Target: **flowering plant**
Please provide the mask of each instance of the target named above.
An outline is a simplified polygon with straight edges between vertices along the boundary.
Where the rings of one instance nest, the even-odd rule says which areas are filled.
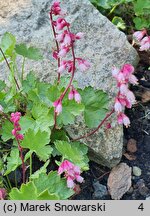
[[[29,72],[24,79],[24,66],[26,59],[38,60],[42,60],[42,56],[38,48],[28,47],[24,44],[16,44],[16,38],[10,33],[5,33],[2,39],[0,47],[1,54],[0,61],[5,61],[10,71],[9,79],[11,81],[7,87],[4,81],[0,81],[0,104],[1,128],[0,132],[1,138],[1,142],[0,147],[7,153],[0,154],[2,180],[0,185],[1,189],[1,199],[5,198],[7,189],[8,199],[21,200],[28,199],[36,200],[67,199],[77,191],[78,184],[84,182],[82,172],[89,169],[88,164],[89,160],[87,155],[88,151],[88,146],[76,141],[94,134],[115,111],[117,115],[118,124],[124,124],[127,128],[130,123],[129,119],[123,112],[124,107],[130,108],[135,102],[135,98],[132,92],[128,88],[128,83],[137,84],[137,78],[133,75],[134,69],[132,65],[126,63],[120,70],[113,66],[112,75],[117,80],[118,93],[115,100],[115,104],[109,112],[108,109],[108,96],[105,92],[88,87],[84,89],[79,89],[74,78],[77,68],[84,73],[90,66],[89,61],[75,55],[75,42],[83,38],[84,34],[81,32],[75,34],[71,32],[70,25],[65,18],[65,12],[61,9],[59,1],[53,1],[49,14],[56,47],[53,51],[53,58],[58,62],[57,81],[52,84],[42,82],[34,76],[33,72]],[[89,128],[96,128],[81,138],[71,139],[63,127],[74,123],[76,116],[83,115],[85,123]],[[18,70],[16,61],[18,55],[23,57],[22,71],[21,75],[15,76]],[[64,77],[64,70],[69,74],[69,79]],[[95,115],[91,115],[94,111]]]

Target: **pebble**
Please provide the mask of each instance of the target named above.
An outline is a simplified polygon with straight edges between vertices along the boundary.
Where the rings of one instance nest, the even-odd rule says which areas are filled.
[[[127,151],[132,152],[130,153],[135,153],[137,150],[137,141],[134,139],[129,139],[127,145]]]
[[[133,166],[133,175],[137,176],[141,176],[142,172],[140,168],[136,166]]]
[[[101,199],[105,196],[109,194],[108,193],[106,186],[105,186],[102,184],[101,184],[97,181],[93,183],[94,190],[93,197],[95,199]]]
[[[139,189],[139,193],[143,196],[147,196],[145,195],[149,194],[149,190],[148,187],[144,186],[145,187],[140,187]]]

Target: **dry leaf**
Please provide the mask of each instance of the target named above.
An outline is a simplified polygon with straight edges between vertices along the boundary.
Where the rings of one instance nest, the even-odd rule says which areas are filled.
[[[137,143],[135,139],[129,139],[127,145],[127,149],[129,152],[134,153],[137,151]]]
[[[109,192],[112,198],[113,199],[117,200],[121,199],[122,196],[128,191],[131,186],[131,169],[128,165],[124,163],[120,163],[120,164],[113,168],[108,178],[108,180],[107,184]]]
[[[132,160],[136,160],[136,156],[134,155],[129,154],[127,153],[122,154],[129,160],[132,161]]]

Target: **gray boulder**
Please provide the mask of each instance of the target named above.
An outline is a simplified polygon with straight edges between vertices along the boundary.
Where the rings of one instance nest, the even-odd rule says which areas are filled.
[[[128,42],[124,33],[120,32],[109,20],[98,12],[91,4],[88,0],[63,0],[62,5],[67,9],[68,13],[67,19],[71,24],[71,28],[73,32],[85,32],[86,37],[82,42],[78,42],[76,49],[76,54],[90,61],[92,66],[88,72],[81,73],[78,70],[75,77],[78,81],[80,87],[91,86],[97,89],[102,89],[110,94],[110,107],[112,107],[117,88],[115,82],[112,78],[111,73],[112,66],[115,65],[120,67],[125,63],[130,63],[136,66],[138,60],[138,56],[135,50]],[[19,42],[27,42],[28,44],[36,46],[42,49],[44,56],[44,60],[41,62],[37,62],[29,61],[26,68],[27,71],[32,68],[43,81],[53,82],[56,76],[56,62],[52,59],[51,54],[52,47],[55,46],[49,21],[48,13],[50,4],[53,1],[47,0],[6,0],[0,2],[0,37],[7,31],[8,31],[14,34]],[[123,132],[122,127],[117,125],[115,118],[113,116],[109,122],[113,122],[113,128],[106,131],[104,127],[97,132],[96,134],[80,141],[86,143],[89,147],[89,151],[91,159],[98,163],[102,164],[109,167],[113,167],[119,162],[122,155],[123,137]],[[88,130],[84,124],[81,118],[77,118],[75,125],[72,125],[66,128],[71,137],[76,138],[81,135],[85,134]],[[3,67],[3,73],[0,71],[0,78],[7,79],[8,72]]]

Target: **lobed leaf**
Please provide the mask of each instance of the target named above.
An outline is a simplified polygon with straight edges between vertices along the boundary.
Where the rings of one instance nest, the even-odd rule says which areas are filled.
[[[67,159],[76,165],[77,165],[83,170],[88,170],[88,161],[89,161],[87,156],[88,148],[88,147],[83,144],[79,143],[80,142],[76,142],[70,143],[65,141],[61,141],[59,140],[54,142],[56,149],[60,152],[64,159]]]
[[[87,87],[82,91],[80,91],[80,93],[82,97],[83,104],[85,105],[84,113],[84,117],[86,125],[90,128],[93,128],[98,126],[100,122],[105,116],[107,112],[108,102],[108,97],[106,93],[101,90],[99,90],[95,91],[92,87]]]

